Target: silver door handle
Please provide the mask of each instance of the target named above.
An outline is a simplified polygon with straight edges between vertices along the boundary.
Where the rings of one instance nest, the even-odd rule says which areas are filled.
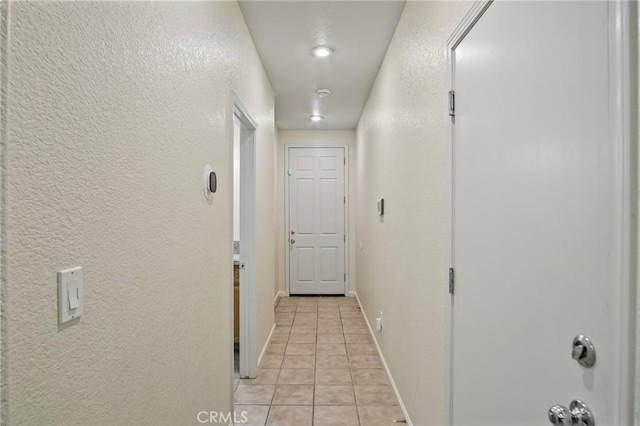
[[[290,239],[290,243],[293,244],[295,244],[296,240],[294,239]]]
[[[566,425],[579,426],[595,426],[593,414],[586,404],[580,400],[575,400],[570,403],[569,409],[561,405],[556,405],[550,408],[548,414],[548,418],[551,424],[562,426]]]
[[[555,405],[549,409],[548,414],[548,418],[550,423],[557,426],[569,426],[573,424],[572,419],[572,414],[570,410],[566,407],[561,405]]]

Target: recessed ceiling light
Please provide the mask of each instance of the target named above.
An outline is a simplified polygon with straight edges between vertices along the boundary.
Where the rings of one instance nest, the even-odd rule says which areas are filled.
[[[311,115],[310,117],[311,121],[316,122],[322,121],[321,120],[325,117],[318,115]]]
[[[314,56],[319,57],[327,57],[332,55],[334,50],[329,47],[325,46],[316,46],[311,51]]]
[[[331,95],[331,90],[327,89],[318,89],[316,92],[317,96],[321,98],[327,97]]]

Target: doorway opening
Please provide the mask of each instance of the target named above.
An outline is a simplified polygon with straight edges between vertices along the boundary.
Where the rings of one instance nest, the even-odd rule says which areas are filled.
[[[233,232],[233,301],[232,305],[233,317],[233,381],[234,385],[241,378],[254,378],[257,373],[256,340],[256,240],[255,236],[256,218],[255,206],[256,192],[256,146],[255,135],[257,124],[237,96],[232,95],[232,117],[233,153],[232,157],[233,171]]]

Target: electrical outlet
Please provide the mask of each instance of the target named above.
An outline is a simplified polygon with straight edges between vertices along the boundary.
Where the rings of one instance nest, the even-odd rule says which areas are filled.
[[[382,325],[383,312],[381,311],[379,311],[379,315],[376,319],[376,331],[378,332],[382,332],[383,323]]]

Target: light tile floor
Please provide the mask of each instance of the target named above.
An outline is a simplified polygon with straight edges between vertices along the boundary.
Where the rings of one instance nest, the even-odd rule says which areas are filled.
[[[242,379],[236,382],[235,392],[236,418],[241,418],[243,410],[248,421],[245,425],[320,426],[338,425],[342,426],[359,425],[365,426],[398,425],[393,421],[404,419],[388,379],[383,369],[368,329],[355,299],[348,297],[290,297],[281,298],[275,310],[276,327],[255,379]]]

